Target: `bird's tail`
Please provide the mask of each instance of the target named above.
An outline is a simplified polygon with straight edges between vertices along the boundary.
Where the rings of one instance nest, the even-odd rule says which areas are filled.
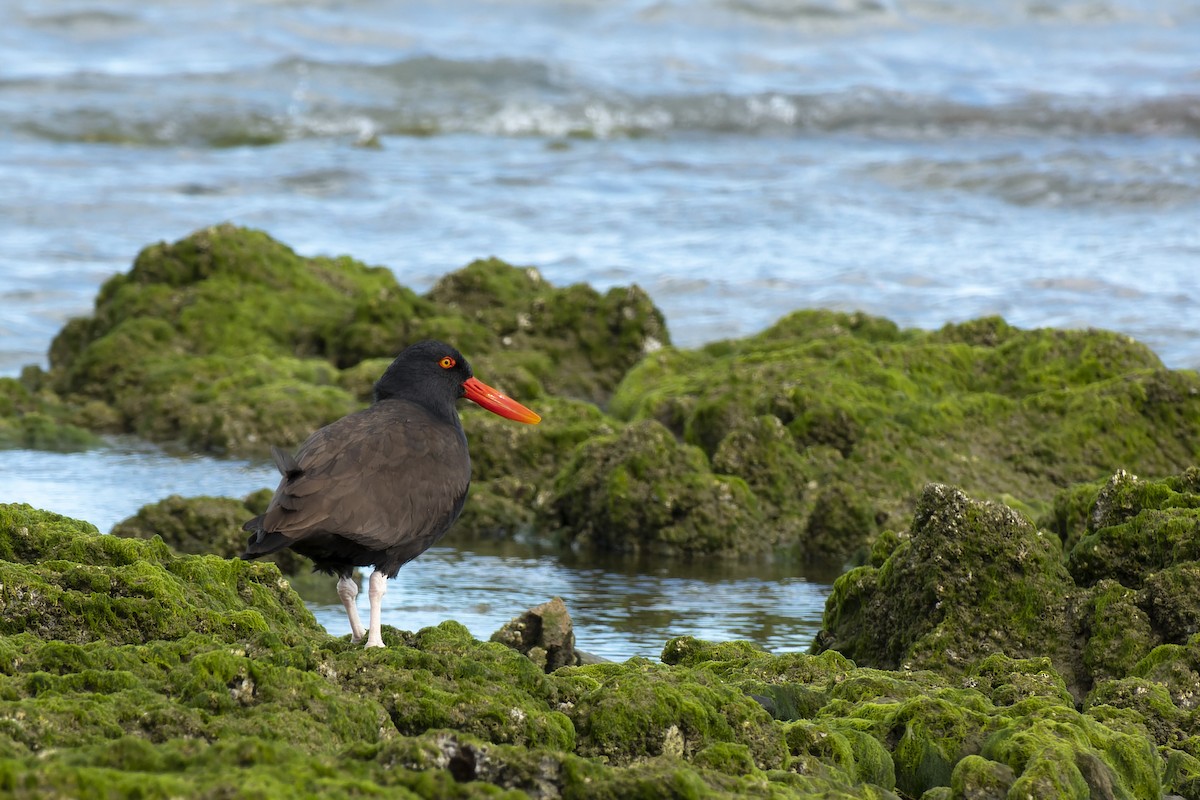
[[[242,529],[250,532],[245,550],[239,558],[250,560],[271,554],[288,546],[292,541],[280,533],[263,530],[262,523],[265,515],[259,515],[244,524]]]

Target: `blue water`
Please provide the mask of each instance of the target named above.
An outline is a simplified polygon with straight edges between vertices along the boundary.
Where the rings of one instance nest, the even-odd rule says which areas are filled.
[[[996,313],[1017,325],[1116,329],[1147,343],[1173,368],[1200,368],[1200,83],[1200,3],[1117,0],[923,0],[759,0],[661,1],[461,0],[437,4],[366,0],[333,3],[92,0],[16,0],[0,4],[0,376],[46,361],[48,343],[67,318],[88,312],[99,284],[128,267],[140,247],[225,220],[265,229],[304,254],[342,254],[391,267],[404,283],[423,290],[445,272],[487,254],[538,267],[552,283],[641,284],[665,311],[674,340],[685,346],[755,332],[796,307],[860,309],[920,328]],[[389,593],[394,625],[467,615],[473,632],[485,636],[525,605],[574,591],[583,624],[607,655],[656,654],[666,632],[753,637],[777,647],[804,647],[815,628],[825,584],[782,575],[657,578],[641,616],[618,600],[645,572],[604,569],[593,581],[553,554],[488,554],[452,548],[423,558],[435,584]],[[258,465],[183,459],[129,447],[77,456],[0,452],[0,499],[23,500],[91,519],[103,529],[164,493],[240,495],[271,482]],[[482,600],[469,590],[511,570],[511,587]],[[739,611],[702,602],[706,593],[759,598]],[[61,482],[64,473],[105,490],[81,492]],[[756,618],[792,620],[763,629]]]

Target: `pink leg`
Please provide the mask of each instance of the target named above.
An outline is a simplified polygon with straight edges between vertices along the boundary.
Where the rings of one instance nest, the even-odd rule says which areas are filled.
[[[365,647],[385,647],[381,635],[381,603],[386,590],[387,579],[385,574],[376,569],[371,575],[369,585],[370,614],[368,636]]]
[[[362,640],[366,632],[361,624],[357,611],[356,598],[359,592],[359,588],[354,578],[344,577],[339,579],[337,586],[337,591],[347,612],[351,628],[352,637],[351,641],[356,643]]]

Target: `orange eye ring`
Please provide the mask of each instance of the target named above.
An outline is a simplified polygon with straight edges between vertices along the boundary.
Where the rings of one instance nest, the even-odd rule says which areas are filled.
[[[437,363],[444,369],[450,369],[456,366],[457,363],[455,359],[449,356],[445,356]]]

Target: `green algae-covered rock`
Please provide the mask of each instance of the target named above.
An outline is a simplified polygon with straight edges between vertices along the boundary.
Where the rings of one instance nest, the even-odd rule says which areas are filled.
[[[775,724],[762,706],[746,695],[703,673],[696,674],[636,658],[622,665],[602,664],[560,670],[561,701],[566,704],[579,736],[580,751],[618,765],[656,756],[692,757],[715,743],[734,743],[745,747],[747,755],[761,770],[783,766],[785,746],[781,728]]]
[[[459,312],[469,323],[479,326],[484,335],[471,344],[470,352],[489,353],[502,349],[502,353],[479,360],[490,369],[505,362],[525,368],[552,393],[604,403],[627,370],[645,353],[654,351],[670,342],[663,316],[640,287],[615,287],[603,295],[587,285],[577,284],[563,288],[551,287],[534,268],[516,269],[495,258],[476,261],[442,278],[428,294],[428,299],[443,308]],[[467,353],[467,344],[458,345]]]
[[[99,436],[76,424],[78,417],[55,396],[44,387],[43,373],[35,366],[24,369],[20,379],[0,378],[0,449],[15,448],[61,451],[83,450],[100,444]]]
[[[482,369],[494,361],[502,371],[535,386],[594,402],[603,401],[642,353],[669,342],[661,314],[638,287],[612,289],[604,296],[585,286],[556,288],[541,280],[534,270],[515,268],[495,259],[477,262],[443,279],[426,297],[400,286],[388,268],[367,266],[349,258],[304,258],[262,232],[223,225],[204,229],[176,243],[154,245],[141,251],[129,272],[112,278],[99,290],[93,316],[70,321],[50,348],[52,386],[69,404],[101,403],[111,411],[89,417],[106,420],[111,428],[156,440],[181,440],[193,449],[244,454],[264,454],[270,445],[293,446],[313,430],[358,407],[380,370],[354,370],[363,361],[390,358],[406,345],[423,338],[441,338],[457,345]]]
[[[1013,769],[1007,765],[991,761],[977,755],[971,755],[963,759],[955,766],[951,778],[951,798],[962,798],[972,800],[1005,800],[1014,781]]]
[[[1092,511],[1098,494],[1106,482],[1104,480],[1073,484],[1057,492],[1052,499],[1050,509],[1037,517],[1037,527],[1057,534],[1063,544],[1063,551],[1068,554],[1081,537],[1086,535]]]
[[[272,566],[172,554],[161,541],[104,536],[83,523],[23,506],[0,506],[0,794],[21,798],[248,796],[522,797],[873,798],[985,796],[1006,786],[1035,797],[1160,797],[1160,773],[1169,787],[1187,793],[1200,773],[1187,703],[1197,692],[1200,642],[1158,648],[1135,666],[1136,677],[1102,683],[1079,712],[1049,658],[1015,659],[996,653],[957,674],[860,668],[837,652],[772,654],[746,642],[709,643],[686,637],[669,641],[658,665],[644,659],[546,671],[502,644],[477,641],[455,621],[412,633],[384,626],[386,649],[366,649],[320,631]]]
[[[611,412],[625,420],[654,419],[710,456],[715,472],[743,477],[768,515],[781,513],[794,546],[808,538],[824,554],[844,558],[856,554],[880,527],[906,528],[911,515],[911,498],[929,481],[949,483],[988,499],[1021,498],[1037,513],[1046,510],[1058,490],[1074,482],[1092,480],[1121,466],[1159,474],[1176,471],[1200,459],[1200,375],[1166,370],[1149,350],[1121,335],[1100,331],[1017,330],[996,319],[975,321],[933,332],[903,331],[887,321],[856,314],[804,311],[791,314],[760,335],[688,351],[665,349],[644,358],[625,378],[610,403]],[[763,416],[776,418],[794,452],[788,452]],[[836,496],[822,505],[823,487],[839,485]],[[828,509],[849,507],[853,513],[830,517]],[[823,509],[828,521],[809,520]]]
[[[1160,644],[1184,645],[1200,628],[1200,552],[1195,544],[1200,533],[1200,470],[1193,467],[1181,474],[1156,481],[1143,481],[1124,471],[1117,472],[1106,484],[1094,490],[1085,530],[1066,560],[1074,581],[1086,590],[1080,592],[1080,633],[1086,640],[1083,654],[1086,667],[1094,681],[1118,680],[1137,673],[1135,667]]]
[[[551,707],[547,699],[554,691],[543,671],[529,659],[500,644],[476,642],[462,625],[448,621],[437,627],[385,640],[389,646],[365,656],[355,647],[331,663],[347,691],[375,697],[381,702],[397,731],[412,736],[433,728],[453,728],[495,743],[544,746],[567,751],[575,749],[576,732],[569,718]]]
[[[115,536],[130,538],[151,539],[158,536],[177,553],[201,555],[210,554],[229,559],[236,557],[245,549],[246,535],[241,524],[265,508],[252,508],[250,503],[259,499],[254,497],[241,501],[235,499],[203,496],[187,498],[172,494],[163,500],[142,507],[135,515],[116,524],[110,533]],[[284,574],[292,575],[312,569],[310,561],[285,549],[262,560],[274,562]]]
[[[551,518],[571,542],[608,550],[660,553],[720,553],[753,554],[767,552],[777,543],[771,531],[763,526],[757,503],[745,483],[736,477],[714,475],[708,468],[707,458],[699,448],[679,443],[664,426],[648,419],[611,435],[595,437],[579,447],[556,480]]]
[[[1086,641],[1083,651],[1083,665],[1093,681],[1122,677],[1129,674],[1135,665],[1161,641],[1153,632],[1150,617],[1137,605],[1138,593],[1112,580],[1106,579],[1097,583],[1079,604],[1080,627]]]
[[[1074,632],[1070,612],[1075,587],[1063,563],[1057,538],[1040,533],[1024,518],[1002,505],[973,501],[957,489],[930,484],[920,496],[910,536],[898,545],[880,568],[860,567],[839,578],[827,602],[824,626],[816,646],[818,650],[836,649],[854,660],[882,668],[924,668],[957,671],[990,654],[1001,653],[1017,657],[1047,655],[1073,684],[1077,656],[1071,650]]]
[[[1131,588],[1140,588],[1151,575],[1172,566],[1200,561],[1200,473],[1200,469],[1193,467],[1181,475],[1160,481],[1142,481],[1124,471],[1116,473],[1097,495],[1088,525],[1088,532],[1071,551],[1068,565],[1074,578],[1082,584],[1089,585],[1104,578],[1112,578]]]
[[[239,641],[248,635],[269,632],[293,642],[321,631],[320,627],[273,566],[210,557],[176,556],[160,540],[142,541],[99,534],[91,525],[19,504],[0,506],[0,634],[34,633],[40,638],[71,642],[138,643],[158,639],[176,639],[195,631],[223,640]]]
[[[527,534],[539,526],[539,515],[546,512],[554,477],[576,447],[589,439],[614,433],[622,425],[591,403],[546,395],[534,403],[544,419],[536,426],[518,425],[466,403],[461,418],[470,444],[472,459],[472,482],[470,498],[449,535],[461,541],[477,538],[510,538],[518,534]]]
[[[1124,719],[1108,724],[1113,715],[1100,708],[1102,718],[1077,710],[1060,676],[1047,658],[1020,660],[996,654],[972,666],[960,677],[929,672],[894,672],[858,667],[831,650],[815,656],[796,653],[775,655],[737,643],[709,644],[685,637],[668,642],[663,660],[707,672],[761,700],[803,695],[810,699],[790,720],[782,720],[793,770],[853,780],[899,792],[902,796],[1006,797],[1001,787],[1020,786],[1035,797],[1056,797],[1059,787],[1083,797],[1159,798],[1162,759],[1142,731]],[[773,704],[777,717],[785,704]]]

